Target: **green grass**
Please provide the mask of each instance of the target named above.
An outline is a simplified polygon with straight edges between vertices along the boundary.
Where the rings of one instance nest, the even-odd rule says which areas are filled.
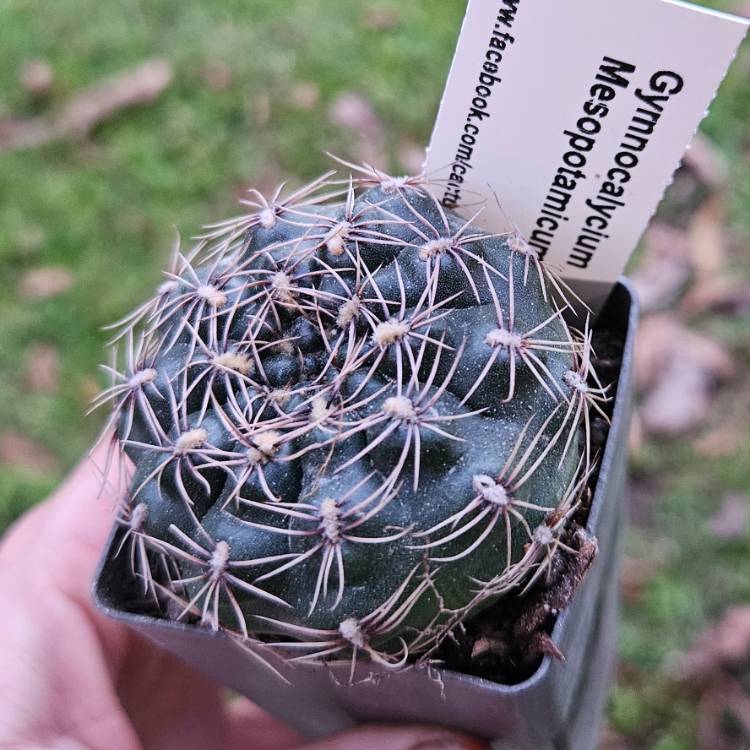
[[[155,55],[168,58],[175,68],[175,82],[155,105],[126,112],[99,127],[87,142],[59,144],[0,156],[0,431],[18,431],[34,439],[59,461],[59,471],[26,470],[0,465],[0,531],[27,507],[40,500],[90,445],[103,415],[82,416],[98,382],[96,367],[103,357],[103,326],[128,311],[157,285],[177,229],[189,238],[206,221],[231,215],[243,189],[287,177],[297,180],[313,177],[329,166],[323,150],[354,156],[352,135],[332,125],[326,112],[339,93],[352,90],[366,95],[385,128],[386,167],[397,170],[401,143],[427,143],[458,32],[464,3],[421,0],[346,3],[333,0],[124,0],[118,3],[89,0],[0,0],[0,117],[33,115],[42,109],[18,86],[17,73],[24,60],[38,56],[51,62],[57,80],[49,107],[59,106],[70,93]],[[664,665],[731,602],[750,601],[750,581],[746,575],[750,536],[727,544],[710,536],[705,527],[725,492],[750,488],[750,439],[720,462],[699,458],[687,441],[652,445],[634,462],[637,475],[660,478],[660,490],[650,527],[631,533],[630,553],[658,562],[657,571],[637,600],[627,604],[622,635],[623,676],[612,700],[612,725],[638,748],[692,749],[695,721],[690,696],[675,691],[664,676]],[[736,236],[750,238],[750,170],[748,166],[750,107],[750,51],[745,47],[703,128],[725,153],[731,163],[730,220]],[[61,354],[60,385],[53,394],[30,394],[23,375],[28,348],[41,342],[53,344]],[[19,280],[31,268],[61,264],[73,274],[73,288],[52,300],[27,300],[20,293]],[[705,320],[705,328],[737,351],[750,350],[747,321]],[[394,28],[375,32],[364,24],[365,11],[374,7],[395,9],[401,21]],[[291,93],[299,82],[315,83],[321,94],[310,109],[292,103]],[[226,67],[229,85],[218,91],[205,82],[207,65]],[[714,6],[730,10],[736,3],[715,1]]]

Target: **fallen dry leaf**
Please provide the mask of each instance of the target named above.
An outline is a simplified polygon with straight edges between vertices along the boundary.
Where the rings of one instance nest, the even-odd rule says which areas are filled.
[[[232,77],[230,68],[223,62],[212,61],[206,63],[200,71],[200,75],[209,88],[214,91],[223,91],[229,88],[232,82]]]
[[[602,730],[598,742],[598,750],[630,750],[629,746],[625,739],[611,727],[605,726]]]
[[[670,258],[651,258],[637,266],[638,267],[630,277],[635,285],[641,305],[641,309],[644,315],[655,312],[659,312],[673,306],[689,283],[692,275],[692,270],[689,263],[674,260]]]
[[[662,220],[683,228],[687,227],[694,211],[712,193],[690,169],[682,164],[674,174],[673,179],[666,192],[659,214]]]
[[[292,88],[290,94],[290,103],[299,109],[306,111],[312,110],[318,102],[320,98],[320,89],[318,85],[312,82],[298,82]]]
[[[70,289],[74,280],[72,273],[66,267],[56,266],[49,266],[30,270],[23,276],[20,282],[20,294],[25,297],[39,299],[48,299],[59,295]]]
[[[269,94],[259,94],[252,99],[250,103],[250,111],[256,126],[261,127],[265,126],[269,122],[271,115],[271,100]]]
[[[709,189],[718,191],[726,187],[729,176],[729,168],[727,160],[722,151],[704,134],[698,133],[694,138],[683,160],[684,166]]]
[[[729,675],[723,675],[714,681],[702,694],[699,705],[698,716],[698,745],[701,750],[748,750],[750,746],[750,697],[738,680]]]
[[[628,438],[628,449],[631,454],[637,454],[642,448],[644,444],[644,434],[642,422],[638,408],[633,408],[629,429]]]
[[[715,313],[729,315],[738,315],[750,311],[750,283],[740,278],[727,275],[718,275],[714,277],[706,277],[698,280],[681,300],[678,309],[687,316],[693,317],[709,313]]]
[[[635,527],[642,528],[652,528],[654,523],[654,510],[657,499],[663,491],[663,485],[662,478],[657,474],[636,474],[630,478],[627,489],[628,497],[627,505],[629,522]]]
[[[153,102],[171,82],[173,75],[171,66],[166,60],[154,59],[144,62],[136,67],[117,76],[100,82],[79,92],[70,98],[58,115],[49,118],[41,117],[0,121],[0,150],[32,148],[60,139],[86,136],[99,124],[125,108]]]
[[[711,533],[718,538],[728,540],[736,539],[744,537],[747,527],[747,523],[750,516],[750,501],[747,496],[739,493],[730,493],[723,500],[720,509],[708,522]]]
[[[17,119],[13,118],[0,120],[0,151],[31,148],[47,143],[54,139],[53,133],[50,125],[45,119],[41,118]]]
[[[712,380],[706,369],[691,360],[681,362],[673,358],[662,372],[662,376],[642,401],[640,409],[645,430],[651,434],[663,434],[675,436],[683,434],[702,422],[710,412]]]
[[[659,570],[659,566],[655,561],[642,559],[627,556],[623,559],[620,577],[620,583],[623,599],[627,602],[634,602],[640,597],[644,589]]]
[[[745,438],[745,429],[736,425],[723,423],[718,427],[711,430],[697,439],[694,444],[695,453],[706,458],[717,458],[733,454],[738,450]]]
[[[662,223],[655,223],[645,235],[643,253],[641,259],[631,277],[636,287],[643,314],[664,310],[672,306],[679,298],[690,282],[693,270],[690,254],[690,243],[686,233],[678,229]]]
[[[97,125],[123,109],[136,105],[151,103],[161,94],[172,81],[173,75],[171,66],[167,61],[160,59],[153,59],[144,62],[131,70],[92,86],[72,97],[55,123],[55,128],[65,133],[82,136],[87,134]]]
[[[689,359],[698,363],[717,379],[726,379],[734,374],[734,363],[729,353],[719,344],[706,336],[689,329],[671,313],[662,313],[649,316],[641,321],[636,340],[634,370],[637,389],[642,392],[661,379],[670,361],[676,359],[682,361]]]
[[[358,137],[357,158],[362,161],[381,166],[385,161],[385,140],[383,127],[369,102],[361,95],[355,92],[343,92],[335,100],[330,107],[329,114],[331,120],[334,124],[351,130]]]
[[[673,258],[679,261],[690,261],[690,238],[685,230],[662,221],[654,221],[648,229],[643,239],[645,256],[654,255],[665,258]]]
[[[654,221],[649,227],[644,237],[644,252],[646,256],[652,255],[683,260],[690,260],[690,241],[687,231],[661,221]]]
[[[725,222],[725,209],[723,199],[719,196],[713,196],[699,207],[692,216],[689,227],[690,247],[693,267],[698,278],[715,278],[724,272],[728,264],[728,251],[724,228]]]
[[[399,11],[396,7],[390,6],[371,5],[364,10],[363,17],[363,24],[366,28],[377,31],[386,31],[397,27],[401,21],[401,15]]]
[[[732,377],[735,373],[734,361],[728,352],[717,342],[686,327],[671,313],[648,316],[641,324],[636,341],[635,366],[635,380],[637,388],[643,395],[639,411],[645,433],[677,435],[685,433],[700,423],[710,411],[715,383]]]
[[[0,463],[20,468],[47,473],[57,471],[59,467],[58,461],[54,455],[34,440],[18,432],[10,431],[0,432]]]
[[[683,655],[676,666],[676,673],[682,680],[705,680],[724,669],[738,666],[750,657],[750,604],[730,608],[725,614],[722,620],[703,633],[689,651]]]
[[[26,353],[25,373],[24,379],[30,391],[40,393],[52,393],[56,391],[59,385],[60,358],[58,350],[50,344],[38,344],[30,346]]]
[[[20,83],[24,90],[33,96],[40,97],[45,96],[51,91],[54,81],[54,76],[52,68],[46,60],[40,59],[32,59],[23,64],[19,77]]]

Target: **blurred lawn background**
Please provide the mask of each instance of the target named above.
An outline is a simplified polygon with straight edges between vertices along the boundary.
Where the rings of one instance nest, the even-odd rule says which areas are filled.
[[[292,0],[123,0],[114,3],[89,0],[0,0],[0,532],[22,511],[45,496],[92,442],[104,415],[83,415],[102,382],[96,370],[104,355],[102,326],[122,316],[154,290],[178,231],[186,239],[204,223],[234,214],[244,191],[253,186],[267,192],[284,178],[296,184],[330,167],[325,150],[356,159],[367,158],[394,172],[417,170],[430,133],[462,17],[464,2]],[[605,748],[750,748],[750,700],[726,711],[710,707],[723,701],[713,686],[679,678],[680,656],[733,606],[750,604],[750,529],[747,492],[750,487],[750,166],[750,49],[745,47],[703,128],[710,155],[671,190],[659,220],[679,241],[702,229],[732,280],[733,305],[709,304],[667,320],[715,342],[726,359],[711,380],[707,413],[684,429],[636,429],[633,441],[634,526],[629,539],[619,681],[612,698]],[[23,149],[3,148],[4,136],[61,109],[73,94],[152,58],[169,61],[175,77],[155,102],[107,117],[89,135]],[[732,664],[732,683],[750,689],[750,670]],[[713,220],[696,228],[692,218],[708,204]],[[746,3],[706,2],[724,10],[750,11]]]

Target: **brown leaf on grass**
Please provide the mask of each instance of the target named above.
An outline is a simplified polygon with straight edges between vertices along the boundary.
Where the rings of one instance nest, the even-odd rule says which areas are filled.
[[[704,134],[698,133],[694,138],[683,160],[684,166],[701,182],[708,188],[715,191],[719,191],[726,187],[729,176],[729,166],[726,158],[721,150]]]
[[[151,103],[161,94],[172,81],[173,75],[171,66],[167,61],[160,59],[153,59],[144,62],[132,69],[88,88],[71,98],[56,121],[55,125],[56,129],[65,133],[80,136],[86,135],[97,125],[122,110],[132,106]]]
[[[676,666],[676,673],[682,679],[688,681],[696,680],[705,681],[725,669],[735,668],[750,658],[750,604],[730,608],[725,614],[722,620],[704,632],[688,652],[682,656]]]
[[[687,359],[697,361],[717,379],[722,379],[733,376],[734,364],[730,355],[721,345],[709,338],[688,328],[670,312],[647,316],[641,323],[637,334],[635,356],[635,378],[637,390],[643,392],[664,377],[664,373],[670,362],[675,359],[682,361]]]
[[[213,91],[223,91],[229,88],[232,83],[232,75],[229,66],[222,62],[214,61],[208,61],[202,68],[200,72],[201,77],[208,87]]]
[[[268,124],[271,116],[271,100],[269,94],[261,93],[254,97],[250,103],[250,112],[254,122],[257,127],[263,127]]]
[[[689,226],[689,237],[692,262],[697,278],[715,278],[724,272],[728,263],[728,251],[724,228],[725,224],[725,209],[723,200],[719,195],[715,195],[701,205],[694,213]]]
[[[687,328],[673,315],[667,313],[648,317],[642,322],[636,341],[635,378],[637,387],[644,395],[639,410],[645,432],[652,434],[680,435],[697,426],[709,414],[715,384],[732,377],[736,371],[732,357],[721,345],[709,338]]]
[[[620,576],[620,583],[623,599],[627,602],[634,602],[639,599],[645,588],[659,570],[658,564],[654,561],[626,556],[623,560]]]
[[[46,449],[34,440],[18,432],[12,431],[0,432],[0,463],[29,470],[49,473],[57,471],[59,467],[58,459]]]
[[[397,27],[401,22],[401,15],[398,9],[392,6],[370,5],[364,9],[362,20],[363,24],[366,28],[376,31],[386,31]]]
[[[728,424],[724,422],[718,427],[709,431],[697,439],[694,444],[695,452],[700,456],[707,458],[717,458],[730,455],[737,451],[745,438],[745,429],[737,425]]]
[[[30,270],[21,278],[19,290],[22,296],[37,299],[48,299],[59,295],[70,289],[74,280],[72,273],[66,268],[61,266],[48,266]]]
[[[54,139],[51,126],[43,117],[23,119],[11,118],[0,120],[0,152],[10,150],[33,148],[49,142]]]
[[[0,151],[36,147],[56,140],[86,136],[99,124],[126,108],[150,103],[156,99],[172,81],[173,75],[171,66],[166,60],[153,59],[144,62],[132,69],[87,88],[72,96],[56,116],[0,121]]]
[[[657,474],[642,474],[632,476],[628,484],[628,508],[629,522],[634,526],[640,528],[649,528],[653,526],[654,520],[654,509],[657,499],[663,490],[662,478]]]
[[[691,251],[689,236],[684,230],[662,221],[654,221],[649,227],[644,237],[644,250],[646,255],[653,255],[684,260],[689,260]]]
[[[290,91],[290,100],[291,104],[299,109],[306,111],[312,110],[318,102],[320,98],[320,89],[318,85],[312,82],[302,81],[295,84]]]
[[[638,454],[643,447],[645,437],[641,417],[637,408],[633,408],[628,435],[628,449],[631,454]]]
[[[60,358],[58,350],[50,344],[38,344],[30,346],[26,353],[26,357],[24,379],[30,391],[38,393],[52,393],[56,391],[59,385]]]
[[[661,223],[655,223],[648,231],[644,239],[644,248],[642,257],[631,277],[637,289],[642,311],[646,314],[671,307],[688,285],[692,276],[692,264],[690,254],[690,243],[686,233],[674,227]]]
[[[721,539],[730,540],[744,537],[750,515],[750,502],[747,496],[739,493],[730,493],[724,497],[720,509],[709,521],[709,529],[714,536]]]
[[[669,362],[658,382],[648,393],[641,403],[641,412],[643,416],[643,425],[648,433],[676,436],[686,433],[704,420],[710,412],[712,383],[710,375],[703,367],[691,360],[681,362],[674,359]]]
[[[54,76],[52,68],[46,60],[40,59],[33,59],[25,62],[21,68],[19,79],[20,84],[26,92],[36,97],[42,97],[47,95],[51,90],[54,83]]]
[[[598,742],[598,750],[630,750],[630,747],[624,737],[618,733],[612,728],[612,727],[606,726],[602,729]]]
[[[329,111],[330,119],[334,124],[352,131],[357,137],[358,141],[356,148],[358,160],[377,165],[383,165],[385,161],[385,139],[383,127],[370,103],[359,93],[349,91],[341,93],[332,104]]]
[[[694,317],[709,313],[715,313],[729,315],[736,315],[750,311],[750,283],[745,280],[724,273],[716,276],[709,276],[701,278],[693,285],[679,303],[679,311],[690,317]]]
[[[703,693],[700,700],[698,714],[698,745],[701,750],[747,750],[750,746],[750,697],[738,680],[729,675],[723,675],[711,684]]]

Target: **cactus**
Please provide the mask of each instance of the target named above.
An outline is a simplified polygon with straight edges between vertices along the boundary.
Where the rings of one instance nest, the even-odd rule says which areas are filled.
[[[97,403],[115,402],[106,430],[134,466],[117,520],[121,530],[114,554],[125,554],[142,594],[159,602],[167,615],[267,643],[298,661],[364,657],[392,669],[430,654],[451,628],[544,575],[554,554],[574,553],[560,540],[590,474],[589,414],[601,410],[607,394],[592,370],[590,334],[570,329],[564,319],[566,288],[518,234],[490,235],[442,206],[431,196],[424,178],[392,178],[374,168],[347,164],[354,174],[342,182],[331,173],[284,198],[281,187],[270,200],[251,191],[246,214],[209,227],[189,254],[178,251],[155,297],[116,325],[111,385]]]

